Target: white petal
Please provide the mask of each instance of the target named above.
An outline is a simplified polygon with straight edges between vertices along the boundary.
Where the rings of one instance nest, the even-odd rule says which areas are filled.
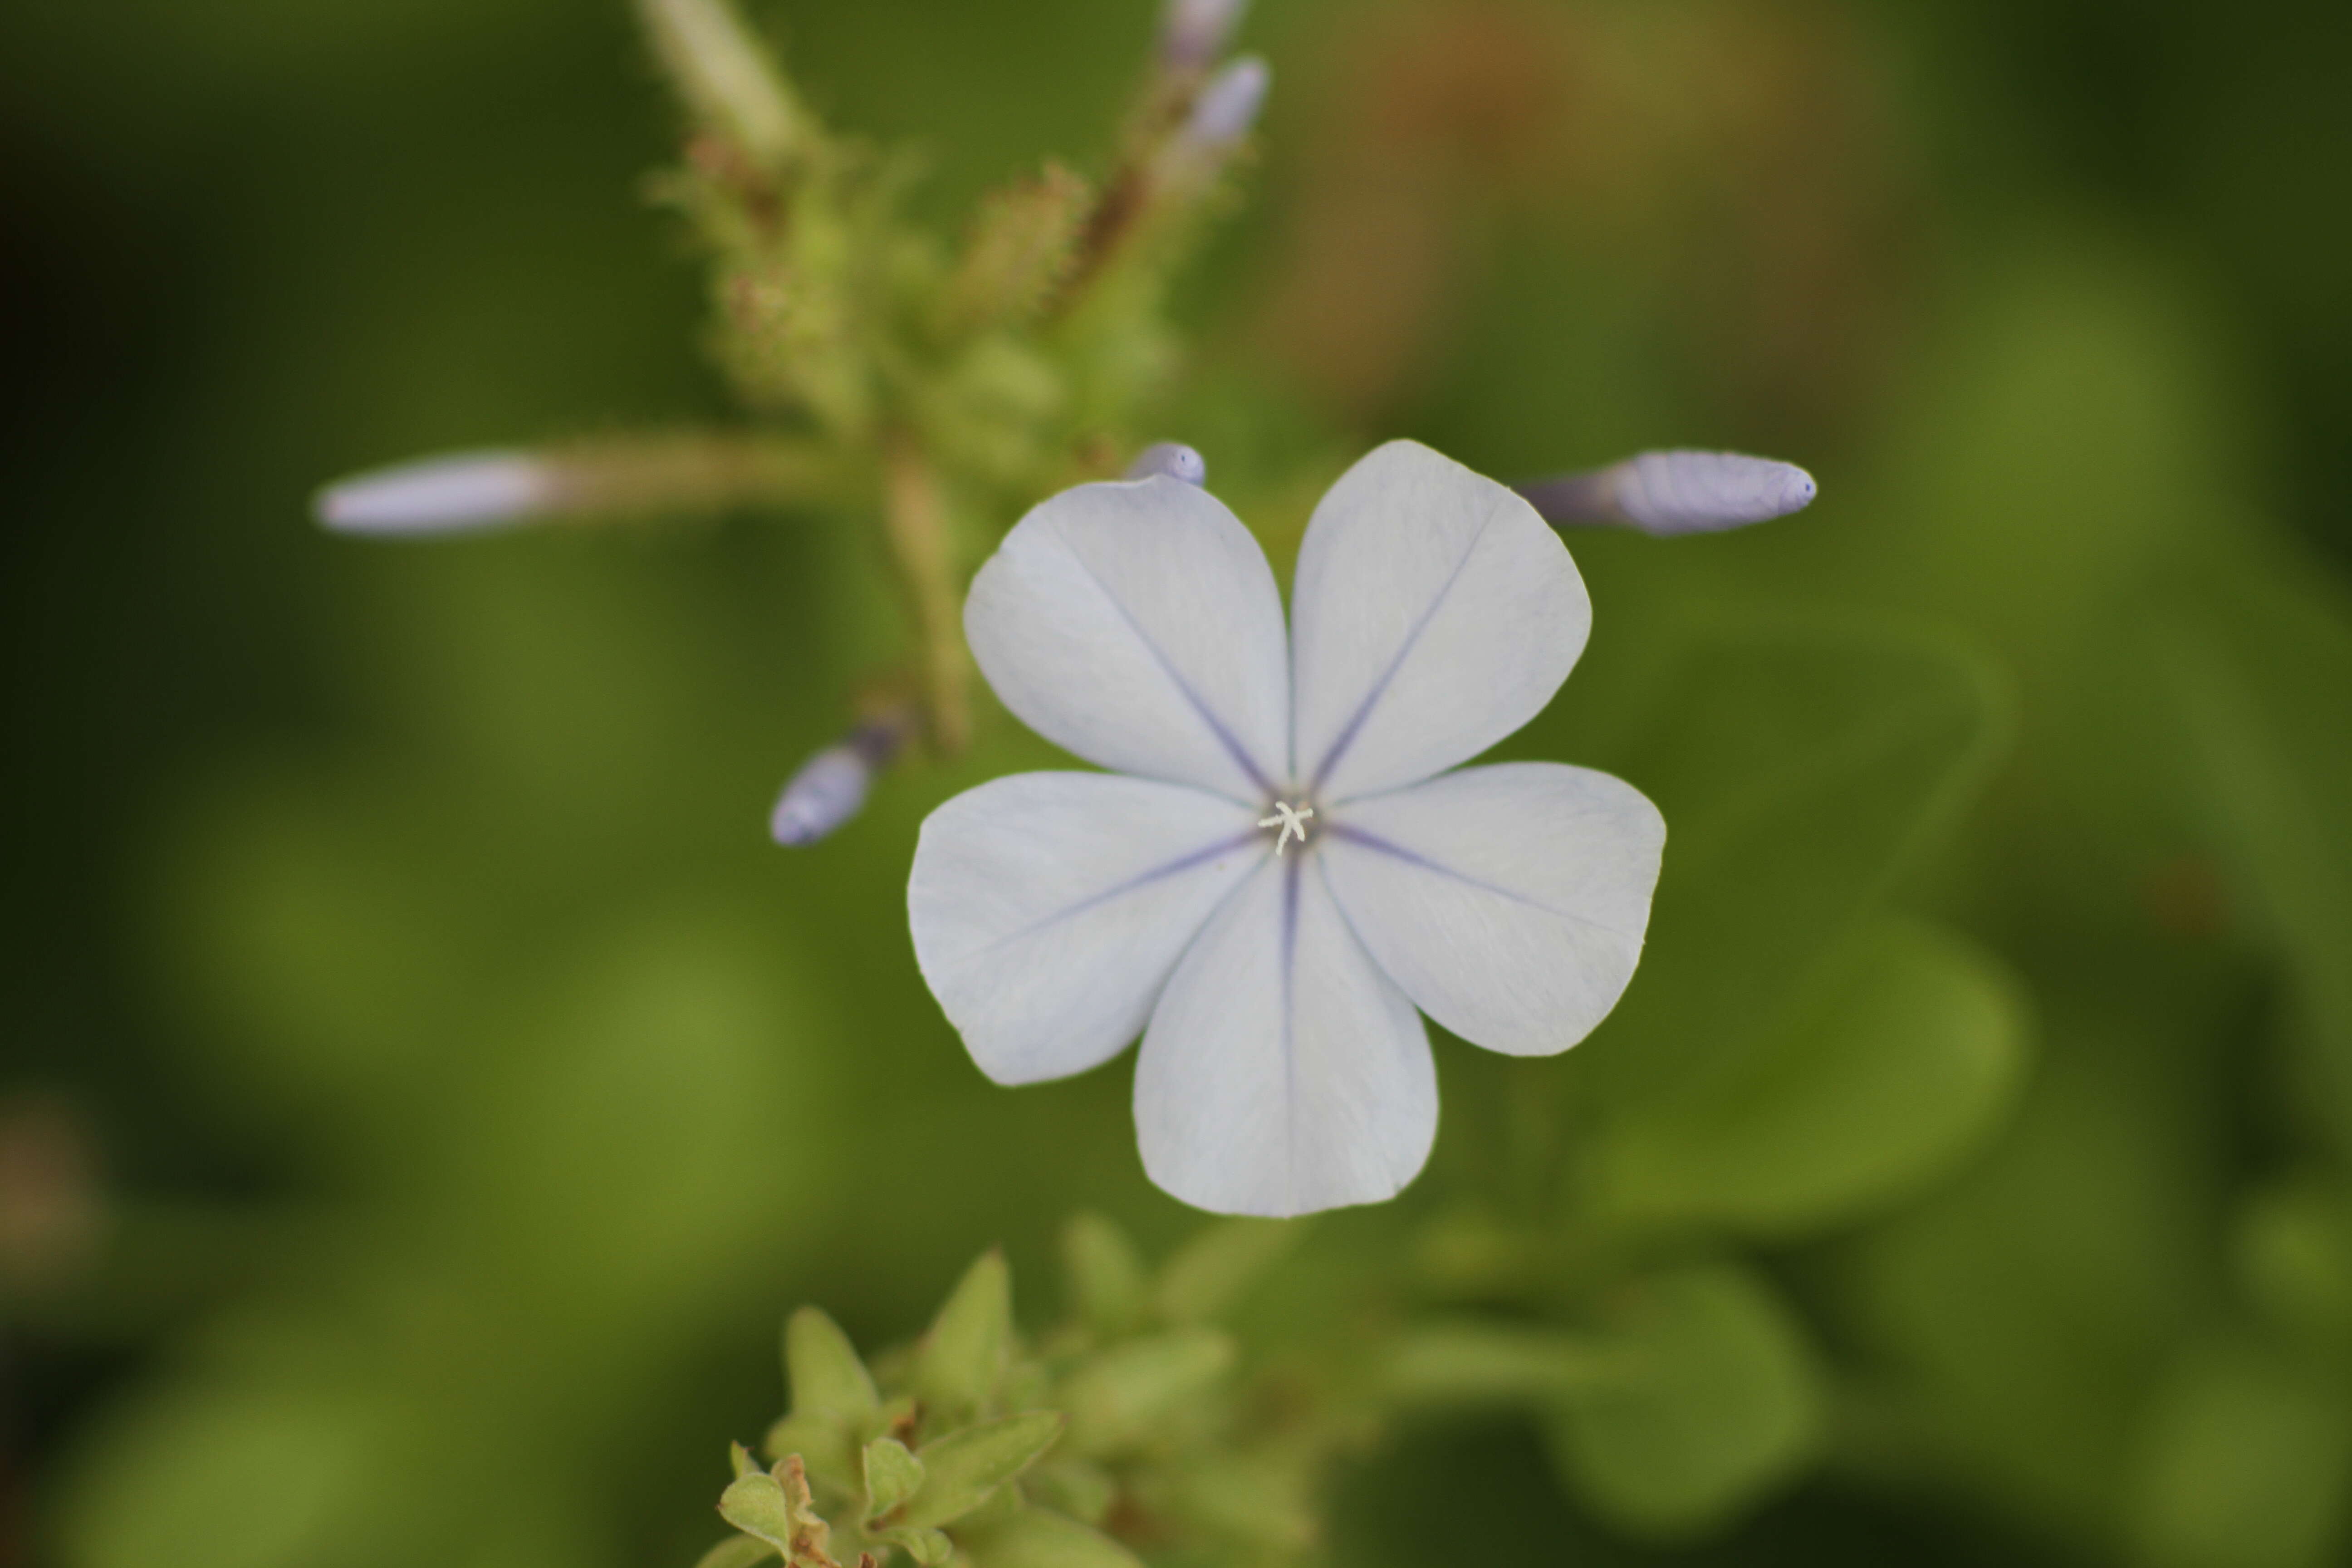
[[[1590,599],[1565,547],[1524,498],[1417,444],[1397,440],[1374,450],[1341,478],[1318,506],[1301,548],[1294,593],[1295,770],[1311,793],[1330,803],[1408,784],[1471,757],[1521,727],[1548,703],[1583,648],[1591,623]]]
[[[1554,763],[1521,763],[1463,770],[1337,811],[1318,846],[1335,893],[1354,931],[1396,984],[1432,1018],[1471,1043],[1517,1056],[1554,1054],[1581,1040],[1613,1007],[1638,963],[1663,848],[1665,825],[1654,805],[1634,788],[1606,773]]]
[[[983,673],[1005,705],[1038,733],[1086,759],[1127,773],[1199,785],[1254,803],[1268,798],[1287,764],[1288,663],[1277,587],[1253,536],[1222,503],[1195,486],[1163,478],[1080,486],[1040,503],[1015,527],[975,578],[964,612],[968,641]]]
[[[1135,1110],[1143,1163],[1152,1180],[1182,1201],[1215,1212],[1279,1216],[1390,1198],[1422,1169],[1435,1134],[1437,1101],[1433,1066],[1423,1025],[1406,996],[1384,976],[1348,928],[1311,854],[1267,860],[1211,919],[1177,968],[1152,1016],[1136,1070]]]
[[[1100,1064],[1139,1034],[1172,967],[1218,901],[1267,853],[1268,839],[1234,802],[1191,788],[1097,773],[1041,773],[1002,777],[952,798],[931,814],[922,826],[909,882],[910,924],[920,972],[982,1069],[1000,1084],[1021,1084],[1066,1076]]]

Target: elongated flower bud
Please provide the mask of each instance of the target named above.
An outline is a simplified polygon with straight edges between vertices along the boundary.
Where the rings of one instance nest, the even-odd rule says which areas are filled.
[[[811,445],[776,437],[687,433],[619,437],[544,451],[491,450],[447,454],[364,472],[329,485],[315,499],[316,516],[325,527],[345,533],[394,537],[482,531],[542,520],[709,512],[740,504],[802,502],[829,494],[838,479],[838,465]]]
[[[1601,469],[1569,475],[1518,487],[1538,511],[1554,525],[1618,523],[1662,537],[1730,530],[1793,513],[1811,503],[1817,484],[1804,469],[1785,462],[1726,452],[1668,450],[1645,453]]]
[[[1168,0],[1163,10],[1158,53],[1163,68],[1178,71],[1205,69],[1221,54],[1247,8],[1247,0]]]
[[[526,452],[491,450],[451,454],[368,471],[331,484],[320,492],[314,504],[319,521],[329,529],[349,533],[395,536],[487,531],[513,525],[558,505],[562,487],[551,465]]]
[[[900,723],[879,720],[858,727],[845,740],[813,755],[786,784],[771,816],[771,834],[777,844],[795,847],[812,844],[834,833],[856,815],[866,802],[874,777],[895,756],[904,734]]]
[[[1252,55],[1234,61],[1217,73],[1202,90],[1180,138],[1198,148],[1222,151],[1245,137],[1254,126],[1262,109],[1270,85],[1270,68],[1263,58]]]
[[[1160,442],[1147,447],[1133,460],[1125,471],[1124,478],[1132,480],[1162,475],[1197,487],[1205,485],[1206,461],[1196,449],[1180,443]]]
[[[640,0],[639,8],[657,57],[697,119],[730,138],[760,163],[772,165],[783,162],[796,150],[801,137],[799,112],[783,80],[765,51],[726,0]]]

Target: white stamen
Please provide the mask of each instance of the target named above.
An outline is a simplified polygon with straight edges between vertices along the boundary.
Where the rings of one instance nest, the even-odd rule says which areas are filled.
[[[1256,823],[1261,827],[1279,826],[1276,852],[1278,858],[1290,838],[1295,836],[1303,846],[1307,837],[1304,822],[1316,815],[1313,807],[1294,808],[1286,803],[1276,801],[1274,807],[1276,814]]]

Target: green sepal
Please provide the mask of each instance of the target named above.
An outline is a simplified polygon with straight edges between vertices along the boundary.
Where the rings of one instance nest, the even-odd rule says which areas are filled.
[[[1155,1292],[1157,1314],[1168,1323],[1181,1325],[1203,1322],[1226,1314],[1264,1274],[1296,1245],[1307,1226],[1304,1220],[1235,1219],[1207,1226],[1162,1264]]]
[[[929,1405],[951,1419],[978,1411],[994,1391],[1008,1357],[1012,1331],[1009,1270],[1001,1253],[992,1250],[976,1261],[955,1288],[918,1348],[913,1377],[916,1391]]]
[[[765,1468],[761,1466],[749,1449],[740,1443],[730,1442],[730,1455],[733,1474],[739,1479],[749,1475],[765,1473]]]
[[[916,1526],[937,1526],[955,1521],[981,1506],[1004,1483],[1034,1463],[1061,1435],[1064,1420],[1058,1412],[1043,1411],[1008,1417],[955,1431],[924,1446],[919,1457],[925,1472],[922,1487],[906,1506],[902,1522]]]
[[[1214,1387],[1233,1367],[1238,1355],[1232,1338],[1213,1329],[1189,1328],[1120,1345],[1088,1361],[1061,1386],[1055,1403],[1067,1415],[1072,1451],[1091,1457],[1118,1453],[1143,1442],[1176,1411]]]
[[[1062,1234],[1062,1256],[1075,1314],[1099,1336],[1112,1337],[1131,1331],[1144,1312],[1149,1287],[1146,1268],[1135,1246],[1118,1226],[1100,1215],[1084,1211],[1069,1219]]]
[[[866,1495],[866,1519],[879,1520],[902,1505],[921,1488],[927,1472],[924,1463],[896,1439],[886,1436],[866,1443],[862,1456]]]
[[[819,1416],[855,1428],[881,1403],[873,1380],[846,1335],[822,1310],[804,1305],[789,1317],[783,1331],[783,1352],[793,1416]]]

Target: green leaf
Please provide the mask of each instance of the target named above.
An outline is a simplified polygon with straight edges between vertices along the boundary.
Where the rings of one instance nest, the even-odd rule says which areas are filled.
[[[763,1450],[775,1462],[794,1455],[801,1456],[810,1474],[828,1489],[828,1495],[856,1496],[862,1475],[856,1441],[838,1424],[827,1418],[793,1415],[776,1422],[763,1437]]]
[[[778,1555],[778,1549],[768,1542],[749,1535],[738,1534],[718,1542],[697,1562],[696,1568],[747,1568],[774,1560]]]
[[[1043,1411],[1003,1418],[950,1433],[923,1447],[919,1457],[926,1474],[921,1488],[906,1506],[903,1521],[912,1526],[936,1526],[952,1522],[986,1502],[998,1488],[1027,1468],[1059,1438],[1065,1423],[1059,1412]]]
[[[854,1429],[879,1405],[879,1396],[870,1375],[845,1334],[818,1307],[803,1306],[789,1317],[783,1332],[783,1350],[793,1415],[820,1417]]]
[[[2347,1483],[2352,1481],[2352,1438],[2344,1410],[2300,1370],[2249,1347],[2212,1346],[2189,1355],[2162,1387],[2143,1420],[2148,1444],[2137,1486],[2132,1521],[2141,1561],[2156,1568],[2315,1568],[2338,1560],[2331,1551],[2347,1515]]]
[[[974,1413],[992,1395],[1009,1356],[1013,1331],[1009,1272],[1001,1253],[992,1250],[975,1262],[956,1287],[919,1346],[913,1373],[914,1384],[926,1402],[953,1416]]]
[[[1402,1334],[1382,1373],[1388,1397],[1407,1406],[1491,1405],[1554,1407],[1575,1392],[1612,1374],[1612,1347],[1554,1330],[1466,1320],[1424,1323]]]
[[[2180,614],[2164,646],[2192,748],[2220,826],[2220,837],[2294,981],[2304,1079],[2341,1153],[2352,1153],[2352,725],[2345,722],[2346,693],[2352,690],[2352,607],[2333,579],[2308,562],[2288,559],[2256,566],[2230,562],[2200,576],[2197,608]]]
[[[772,1476],[760,1470],[738,1477],[723,1492],[718,1509],[728,1522],[789,1555],[795,1520],[782,1487]]]
[[[887,1436],[874,1439],[864,1447],[863,1463],[866,1494],[866,1518],[872,1520],[885,1516],[914,1496],[925,1479],[925,1465],[897,1440]]]
[[[1790,1021],[1791,1008],[1916,852],[1951,823],[1983,775],[2001,727],[1993,682],[1980,663],[1950,644],[1878,630],[1804,626],[1717,635],[1691,656],[1655,710],[1668,717],[1617,769],[1657,801],[1671,831],[1642,966],[1622,1004],[1577,1058],[1620,1107],[1693,1091],[1712,1075],[1733,1070]]]
[[[1217,1331],[1195,1327],[1117,1346],[1088,1360],[1060,1388],[1054,1402],[1067,1416],[1072,1451],[1096,1458],[1122,1451],[1142,1443],[1176,1411],[1217,1385],[1234,1365],[1237,1352],[1230,1336]]]
[[[1593,1510],[1630,1532],[1660,1539],[1686,1538],[1717,1528],[1792,1475],[1817,1442],[1821,1400],[1810,1355],[1788,1313],[1769,1290],[1740,1268],[1712,1265],[1654,1276],[1633,1285],[1601,1341],[1614,1374],[1566,1386],[1549,1428],[1557,1464]]]
[[[1096,1213],[1083,1212],[1072,1216],[1064,1228],[1062,1238],[1063,1258],[1076,1314],[1098,1335],[1111,1338],[1132,1331],[1142,1313],[1149,1287],[1145,1267],[1134,1245],[1115,1224]]]
[[[2024,1033],[2021,993],[1997,961],[1951,935],[1916,921],[1882,918],[1865,927],[1793,1003],[1787,1021],[1743,1058],[1682,1092],[1639,1105],[1610,1130],[1595,1155],[1607,1205],[1635,1221],[1722,1223],[1764,1236],[1788,1236],[1858,1216],[1911,1193],[1976,1148],[2003,1120],[2021,1079]]]
[[[1025,1510],[966,1545],[976,1568],[1144,1568],[1141,1560],[1114,1540],[1077,1521],[1039,1509]]]
[[[730,1458],[733,1475],[738,1479],[755,1474],[764,1473],[764,1468],[746,1447],[739,1443],[730,1443]]]
[[[1307,1220],[1232,1219],[1201,1230],[1163,1263],[1154,1296],[1159,1317],[1172,1324],[1186,1325],[1212,1321],[1230,1311],[1250,1288],[1305,1235]]]

